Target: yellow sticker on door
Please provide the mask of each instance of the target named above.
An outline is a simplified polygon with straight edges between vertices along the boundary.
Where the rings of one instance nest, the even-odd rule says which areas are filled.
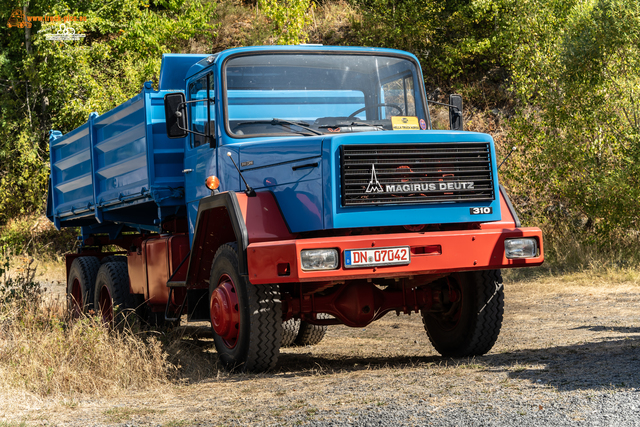
[[[392,116],[391,118],[393,130],[420,130],[418,118],[414,116]]]

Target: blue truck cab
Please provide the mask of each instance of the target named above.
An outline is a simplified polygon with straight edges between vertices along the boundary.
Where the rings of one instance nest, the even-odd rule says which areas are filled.
[[[79,253],[67,256],[69,308],[76,316],[94,307],[107,322],[117,323],[119,307],[131,310],[151,324],[208,319],[212,324],[215,344],[223,365],[231,369],[261,371],[275,367],[280,346],[315,344],[331,323],[362,327],[390,312],[421,312],[430,341],[443,356],[464,356],[487,353],[497,339],[504,306],[500,268],[534,266],[543,263],[541,230],[522,227],[504,188],[499,185],[494,144],[491,135],[462,131],[462,101],[453,97],[449,106],[453,131],[433,131],[419,62],[414,55],[402,51],[377,48],[312,46],[262,46],[231,49],[212,55],[164,55],[158,90],[146,83],[140,95],[104,115],[91,114],[88,123],[67,134],[51,133],[51,175],[48,214],[57,227],[80,226],[83,245]],[[108,244],[122,247],[119,253],[103,251]]]

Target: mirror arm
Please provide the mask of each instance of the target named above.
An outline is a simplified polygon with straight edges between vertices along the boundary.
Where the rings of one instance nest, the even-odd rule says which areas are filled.
[[[456,112],[459,112],[460,110],[457,106],[450,104],[438,102],[427,99],[427,103],[430,103],[445,106],[452,108],[456,110]]]
[[[186,104],[194,103],[198,102],[209,101],[214,102],[214,98],[208,98],[206,99],[186,101],[179,104],[177,108],[176,114],[182,114],[181,110],[185,110]],[[210,139],[210,144],[215,141],[215,139],[212,134],[208,135],[181,127],[179,123],[177,125],[180,130],[199,136],[201,136]]]

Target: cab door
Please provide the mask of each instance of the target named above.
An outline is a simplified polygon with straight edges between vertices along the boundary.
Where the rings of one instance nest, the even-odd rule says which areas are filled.
[[[185,178],[185,197],[187,204],[190,236],[192,242],[199,200],[212,193],[205,185],[206,177],[216,174],[217,168],[215,152],[216,147],[215,134],[215,119],[213,73],[209,72],[195,78],[189,83],[187,93],[188,128],[194,133],[190,133],[185,150],[184,170]]]

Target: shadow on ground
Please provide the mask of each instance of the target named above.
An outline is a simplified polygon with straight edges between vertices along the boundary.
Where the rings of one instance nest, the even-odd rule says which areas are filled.
[[[300,377],[316,375],[326,375],[367,370],[372,371],[387,369],[428,368],[463,366],[483,371],[497,373],[506,372],[510,379],[524,380],[539,385],[547,385],[563,391],[611,388],[640,388],[640,336],[618,336],[603,337],[598,341],[573,345],[559,346],[537,349],[525,349],[471,358],[447,358],[435,356],[419,357],[386,356],[374,357],[346,357],[327,355],[315,355],[311,353],[282,353],[275,370],[259,377]],[[580,328],[595,331],[613,331],[625,333],[633,333],[640,332],[639,328],[622,328],[602,326],[586,326]],[[183,375],[183,379],[197,381],[220,378],[220,371],[215,369],[208,375],[191,378],[189,374]],[[238,381],[255,379],[255,375],[242,374],[233,379]],[[207,358],[211,360],[216,358],[215,353],[206,352]],[[203,355],[206,350],[211,351],[211,346],[202,346]]]

